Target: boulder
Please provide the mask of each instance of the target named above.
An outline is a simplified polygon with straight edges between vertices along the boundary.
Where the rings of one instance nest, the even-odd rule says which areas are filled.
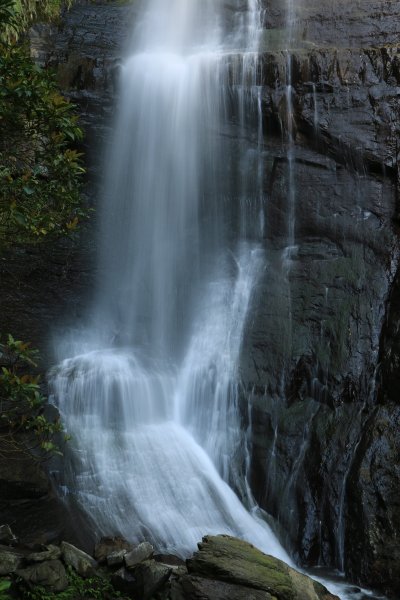
[[[33,552],[27,556],[27,560],[31,562],[42,562],[52,560],[58,560],[61,556],[61,549],[57,546],[53,545],[49,545],[44,551]]]
[[[62,558],[66,565],[73,567],[80,576],[86,578],[96,576],[97,562],[90,556],[83,551],[66,542],[62,542],[61,545]]]
[[[121,537],[117,536],[102,537],[99,542],[96,543],[94,551],[94,556],[97,561],[101,564],[107,563],[107,557],[112,554],[116,552],[124,550],[127,552],[131,551],[133,549],[132,545],[128,541]]]
[[[150,558],[153,556],[154,550],[153,546],[149,542],[144,542],[140,544],[130,552],[125,555],[124,559],[126,567],[133,568],[141,562]]]
[[[192,575],[267,592],[271,597],[280,600],[339,600],[336,596],[330,594],[326,588],[305,575],[298,572],[279,559],[265,554],[247,542],[228,536],[206,536],[199,545],[199,550],[192,558],[187,561],[188,571]]]
[[[214,600],[218,597],[218,600],[276,600],[276,598],[266,591],[253,589],[248,587],[228,583],[216,580],[212,580],[195,576],[186,575],[171,583],[171,600]]]
[[[136,579],[134,575],[128,570],[124,566],[112,575],[111,580],[112,584],[116,590],[124,594],[130,594],[135,592],[136,588]]]
[[[124,563],[124,558],[128,551],[124,550],[120,550],[118,551],[112,552],[112,553],[108,555],[106,560],[107,562],[108,567],[119,567],[123,565]]]
[[[15,573],[24,580],[27,584],[43,586],[50,591],[57,592],[64,591],[68,586],[68,581],[66,571],[63,564],[58,560],[52,560],[50,561],[42,562],[28,567],[24,569],[20,569]]]
[[[133,572],[136,580],[135,591],[138,597],[142,600],[148,600],[157,592],[162,589],[170,577],[172,572],[172,568],[152,560],[146,560],[136,566]]]
[[[16,537],[9,526],[9,525],[5,524],[4,525],[0,525],[0,544],[3,544],[8,545],[13,543],[17,541]]]
[[[154,560],[156,560],[156,562],[162,563],[169,566],[177,568],[180,567],[184,567],[186,570],[186,562],[181,558],[175,555],[169,554],[156,554],[158,555],[154,555]]]
[[[21,553],[8,547],[4,546],[0,546],[0,576],[7,575],[14,572],[22,566],[23,556]]]

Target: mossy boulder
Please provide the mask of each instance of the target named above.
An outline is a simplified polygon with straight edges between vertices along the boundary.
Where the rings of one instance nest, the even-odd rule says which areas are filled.
[[[298,572],[279,559],[265,554],[247,542],[228,536],[206,536],[199,545],[199,550],[187,563],[189,574],[257,590],[266,591],[265,598],[271,597],[280,600],[338,600],[336,596],[330,594],[326,588],[305,575]]]
[[[171,582],[171,600],[214,600],[218,597],[218,600],[277,600],[277,598],[265,591],[215,580],[189,575],[185,575],[177,580]]]

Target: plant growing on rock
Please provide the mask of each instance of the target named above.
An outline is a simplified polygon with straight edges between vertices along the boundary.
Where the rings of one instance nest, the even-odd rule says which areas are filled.
[[[5,343],[0,343],[0,455],[7,458],[11,456],[18,456],[20,452],[36,453],[37,457],[42,457],[49,453],[59,452],[53,441],[54,435],[62,430],[62,425],[57,417],[53,420],[49,420],[43,413],[46,400],[40,389],[40,378],[31,372],[37,365],[38,354],[36,350],[31,349],[29,344],[14,339],[10,334]]]
[[[78,125],[73,106],[59,93],[53,75],[34,64],[25,45],[9,39],[3,33],[12,30],[19,31],[21,26],[18,18],[22,13],[12,0],[0,0],[0,16],[3,34],[0,46],[0,248],[18,243],[35,243],[52,234],[57,235],[74,230],[84,213],[81,202],[80,183],[84,169],[80,161],[81,157],[75,146],[82,138],[82,131]],[[53,4],[34,2],[35,6]],[[28,5],[21,0],[17,6]],[[34,13],[28,11],[32,19]]]
[[[8,593],[9,590],[11,586],[11,581],[8,579],[4,579],[0,580],[0,600],[8,600],[10,597]]]
[[[73,0],[1,0],[0,5],[0,23],[5,23],[2,32],[2,37],[6,39],[16,39],[20,34],[25,32],[34,21],[42,20],[46,21],[56,19],[63,7],[68,7],[72,5]]]
[[[18,587],[21,600],[118,600],[128,600],[121,596],[120,592],[116,591],[106,575],[93,578],[82,578],[70,567],[67,568],[68,586],[64,591],[56,593],[50,591],[44,587],[40,586],[30,587],[25,584],[20,583]]]
[[[41,18],[55,18],[63,3],[59,0],[0,0],[0,251],[12,246],[34,244],[50,237],[73,231],[86,213],[81,202],[80,184],[84,171],[76,145],[82,138],[82,131],[78,125],[73,106],[59,93],[53,75],[34,64],[29,55],[29,49],[23,38],[23,34],[34,20]],[[0,339],[0,455],[8,456],[21,452],[36,452],[39,448],[41,455],[58,450],[52,441],[53,435],[62,429],[57,417],[53,422],[44,416],[45,399],[41,392],[39,379],[35,373],[37,354],[26,344],[9,336],[5,342]]]

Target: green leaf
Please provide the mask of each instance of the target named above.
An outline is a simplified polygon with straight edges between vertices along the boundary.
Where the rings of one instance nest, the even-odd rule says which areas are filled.
[[[26,186],[25,187],[24,185],[23,190],[26,195],[31,195],[35,193],[35,190],[33,188]]]
[[[0,581],[0,593],[3,592],[8,591],[11,586],[11,582],[6,580],[2,580],[4,581]]]
[[[23,226],[26,226],[27,222],[25,215],[17,211],[13,211],[13,215],[16,222],[19,224]]]

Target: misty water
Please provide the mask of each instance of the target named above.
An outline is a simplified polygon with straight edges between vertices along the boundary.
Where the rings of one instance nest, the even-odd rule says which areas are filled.
[[[268,260],[261,242],[264,230],[262,180],[263,139],[258,52],[263,14],[257,0],[170,0],[152,0],[144,3],[121,72],[117,115],[111,147],[107,157],[100,230],[99,270],[101,277],[85,331],[74,334],[73,343],[60,340],[59,353],[65,355],[50,377],[53,396],[72,440],[67,454],[64,493],[89,514],[98,534],[119,533],[132,540],[149,539],[160,551],[188,556],[205,534],[227,533],[244,538],[266,552],[293,564],[254,501],[248,482],[248,450],[240,411],[239,372],[241,346],[256,283]],[[357,598],[341,584],[330,583],[329,587],[343,598]],[[288,217],[288,249],[294,245],[293,225]]]

